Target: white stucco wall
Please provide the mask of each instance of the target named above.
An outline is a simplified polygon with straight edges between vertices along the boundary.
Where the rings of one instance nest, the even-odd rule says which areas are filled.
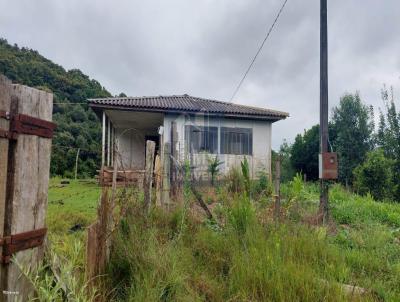
[[[271,172],[271,129],[272,123],[268,121],[247,120],[222,118],[212,118],[205,115],[198,115],[194,116],[184,115],[165,114],[164,118],[157,117],[157,122],[149,128],[137,130],[133,130],[125,131],[126,127],[115,128],[115,137],[118,138],[118,150],[121,157],[124,169],[144,169],[145,163],[145,137],[148,135],[157,135],[157,125],[163,124],[164,128],[164,132],[163,136],[164,142],[170,142],[171,134],[171,121],[176,122],[178,135],[178,140],[177,147],[179,151],[178,160],[182,162],[186,159],[192,159],[192,165],[196,167],[195,173],[197,178],[207,179],[209,175],[207,171],[208,165],[207,157],[217,155],[223,163],[220,167],[220,173],[226,173],[233,167],[240,167],[240,163],[245,157],[249,160],[251,174],[256,178],[259,171]],[[189,155],[186,149],[185,138],[185,125],[208,126],[218,127],[218,154],[206,154],[202,153]],[[221,137],[220,131],[221,127],[251,128],[253,135],[253,155],[240,155],[220,154],[220,144]],[[155,119],[150,115],[134,127],[140,126]],[[124,122],[128,126],[130,121],[129,115]],[[138,120],[138,116],[132,115],[132,120]],[[114,118],[117,122],[120,117],[116,115]],[[142,112],[141,117],[147,114]]]
[[[217,155],[223,163],[220,167],[221,173],[227,173],[231,167],[238,167],[245,156],[246,156],[249,162],[251,172],[253,177],[257,177],[258,171],[263,171],[270,174],[271,168],[271,129],[272,123],[268,121],[246,120],[222,118],[211,118],[206,116],[198,115],[194,117],[192,116],[166,114],[164,118],[164,142],[170,142],[171,132],[171,122],[175,121],[177,126],[178,138],[179,160],[182,161],[189,158],[188,154],[185,150],[185,125],[210,126],[218,127],[219,131],[221,127],[226,127],[249,128],[253,129],[253,155],[236,155],[220,154],[220,131],[218,134],[218,154],[192,154],[192,162],[196,169],[197,177],[208,178],[207,168],[208,164],[207,157]]]
[[[144,169],[145,155],[145,132],[130,131],[126,131],[121,137],[121,133],[125,130],[123,129],[116,129],[116,137],[118,137],[118,151],[122,158],[123,168],[126,169]],[[120,161],[118,158],[118,164]]]

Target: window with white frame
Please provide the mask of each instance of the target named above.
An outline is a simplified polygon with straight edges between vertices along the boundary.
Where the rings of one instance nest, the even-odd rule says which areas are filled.
[[[198,153],[205,152],[214,154],[218,153],[218,127],[202,126],[187,125],[185,127],[186,137],[186,141],[188,145],[190,152]]]
[[[252,155],[253,149],[253,134],[251,128],[241,128],[221,127],[221,139],[220,150],[221,154],[249,155]]]

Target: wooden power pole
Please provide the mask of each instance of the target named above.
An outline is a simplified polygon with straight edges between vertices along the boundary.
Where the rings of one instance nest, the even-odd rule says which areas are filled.
[[[323,175],[323,155],[328,152],[328,142],[329,138],[328,127],[328,43],[327,20],[327,0],[321,0],[320,15],[320,154],[320,211],[322,215],[323,224],[327,222],[329,213],[328,208],[328,184]]]

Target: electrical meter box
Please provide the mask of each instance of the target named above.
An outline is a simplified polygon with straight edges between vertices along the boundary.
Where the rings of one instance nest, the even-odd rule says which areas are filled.
[[[329,180],[333,180],[338,178],[338,166],[337,153],[333,152],[328,152],[320,154],[319,155],[319,178],[322,179]]]

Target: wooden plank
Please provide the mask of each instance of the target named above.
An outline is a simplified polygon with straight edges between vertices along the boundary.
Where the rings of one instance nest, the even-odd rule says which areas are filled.
[[[88,281],[90,280],[97,275],[96,260],[96,251],[98,247],[97,236],[98,223],[96,220],[96,222],[90,225],[87,229],[86,253],[86,277]]]
[[[171,153],[170,153],[173,159],[173,160],[170,161],[170,178],[171,176],[170,186],[171,192],[174,197],[178,196],[177,195],[178,187],[177,189],[178,181],[178,177],[177,168],[175,163],[178,159],[178,153],[177,146],[178,138],[177,127],[176,122],[172,121],[171,124]]]
[[[111,147],[111,122],[109,117],[107,117],[107,149],[107,166],[110,166],[111,150],[110,145]]]
[[[86,254],[86,263],[85,267],[86,279],[89,288],[89,292],[92,294],[96,292],[97,296],[95,301],[106,301],[105,294],[100,291],[105,287],[102,286],[103,278],[100,277],[104,275],[106,266],[109,258],[109,251],[111,240],[111,236],[110,223],[113,221],[109,219],[112,211],[111,200],[108,188],[103,188],[97,212],[97,221],[88,227],[87,231]]]
[[[171,164],[170,155],[170,142],[169,144],[168,142],[164,144],[163,153],[163,174],[162,179],[163,177],[162,184],[162,190],[161,203],[164,205],[168,205],[170,200],[170,162]]]
[[[5,217],[6,197],[6,191],[8,162],[8,158],[9,140],[5,138],[0,138],[0,237],[3,237],[4,233],[4,221]],[[0,75],[0,110],[6,111],[10,111],[10,104],[11,100],[10,93],[10,88],[11,82],[4,76]],[[2,290],[3,278],[5,275],[4,269],[5,270],[4,266],[0,265],[0,301],[2,301]],[[9,130],[9,121],[0,117],[0,129],[5,130]],[[0,258],[2,254],[2,249],[0,247]]]
[[[106,134],[106,116],[104,110],[102,113],[102,157],[101,166],[103,167],[105,164],[105,152]]]
[[[15,234],[45,227],[45,215],[47,208],[47,197],[50,165],[51,143],[51,139],[31,135],[19,134],[18,140],[15,144],[14,163],[12,179],[13,185],[10,194],[7,194],[7,219],[5,227],[11,234]],[[25,114],[45,120],[52,121],[53,94],[49,93],[21,85],[12,85],[11,94],[11,108],[16,105],[18,113]],[[27,300],[28,296],[31,292],[31,288],[28,282],[21,277],[21,273],[16,265],[12,264],[8,266],[7,287],[6,289],[10,291],[19,292],[18,299]],[[43,258],[44,248],[39,247],[24,251],[18,252],[15,256],[20,265],[33,267]]]
[[[145,175],[143,187],[144,191],[144,199],[145,211],[148,213],[150,209],[151,201],[152,179],[153,181],[153,168],[154,158],[155,146],[155,142],[153,141],[148,140],[146,143],[146,154]]]
[[[156,204],[157,206],[161,206],[161,190],[162,184],[161,186],[162,178],[162,166],[161,159],[160,155],[156,155],[154,171],[155,183],[156,200]]]
[[[142,184],[145,172],[145,170],[118,170],[116,174],[116,180],[117,186],[121,185],[136,184]],[[114,173],[113,173],[115,167],[117,167],[117,164],[115,164],[114,168],[110,169],[105,167],[102,168],[99,173],[100,183],[103,186],[110,186],[112,185],[113,177]]]
[[[278,156],[275,163],[275,198],[274,213],[274,217],[277,222],[280,218],[281,205],[280,202],[280,187],[281,167],[281,162],[279,154]]]
[[[117,165],[114,165],[113,169],[112,188],[111,196],[111,200],[107,200],[107,205],[106,209],[108,213],[107,214],[106,229],[108,235],[106,237],[106,260],[107,262],[110,257],[111,249],[111,239],[109,236],[113,232],[115,225],[114,217],[113,215],[114,209],[116,205],[117,183]]]

